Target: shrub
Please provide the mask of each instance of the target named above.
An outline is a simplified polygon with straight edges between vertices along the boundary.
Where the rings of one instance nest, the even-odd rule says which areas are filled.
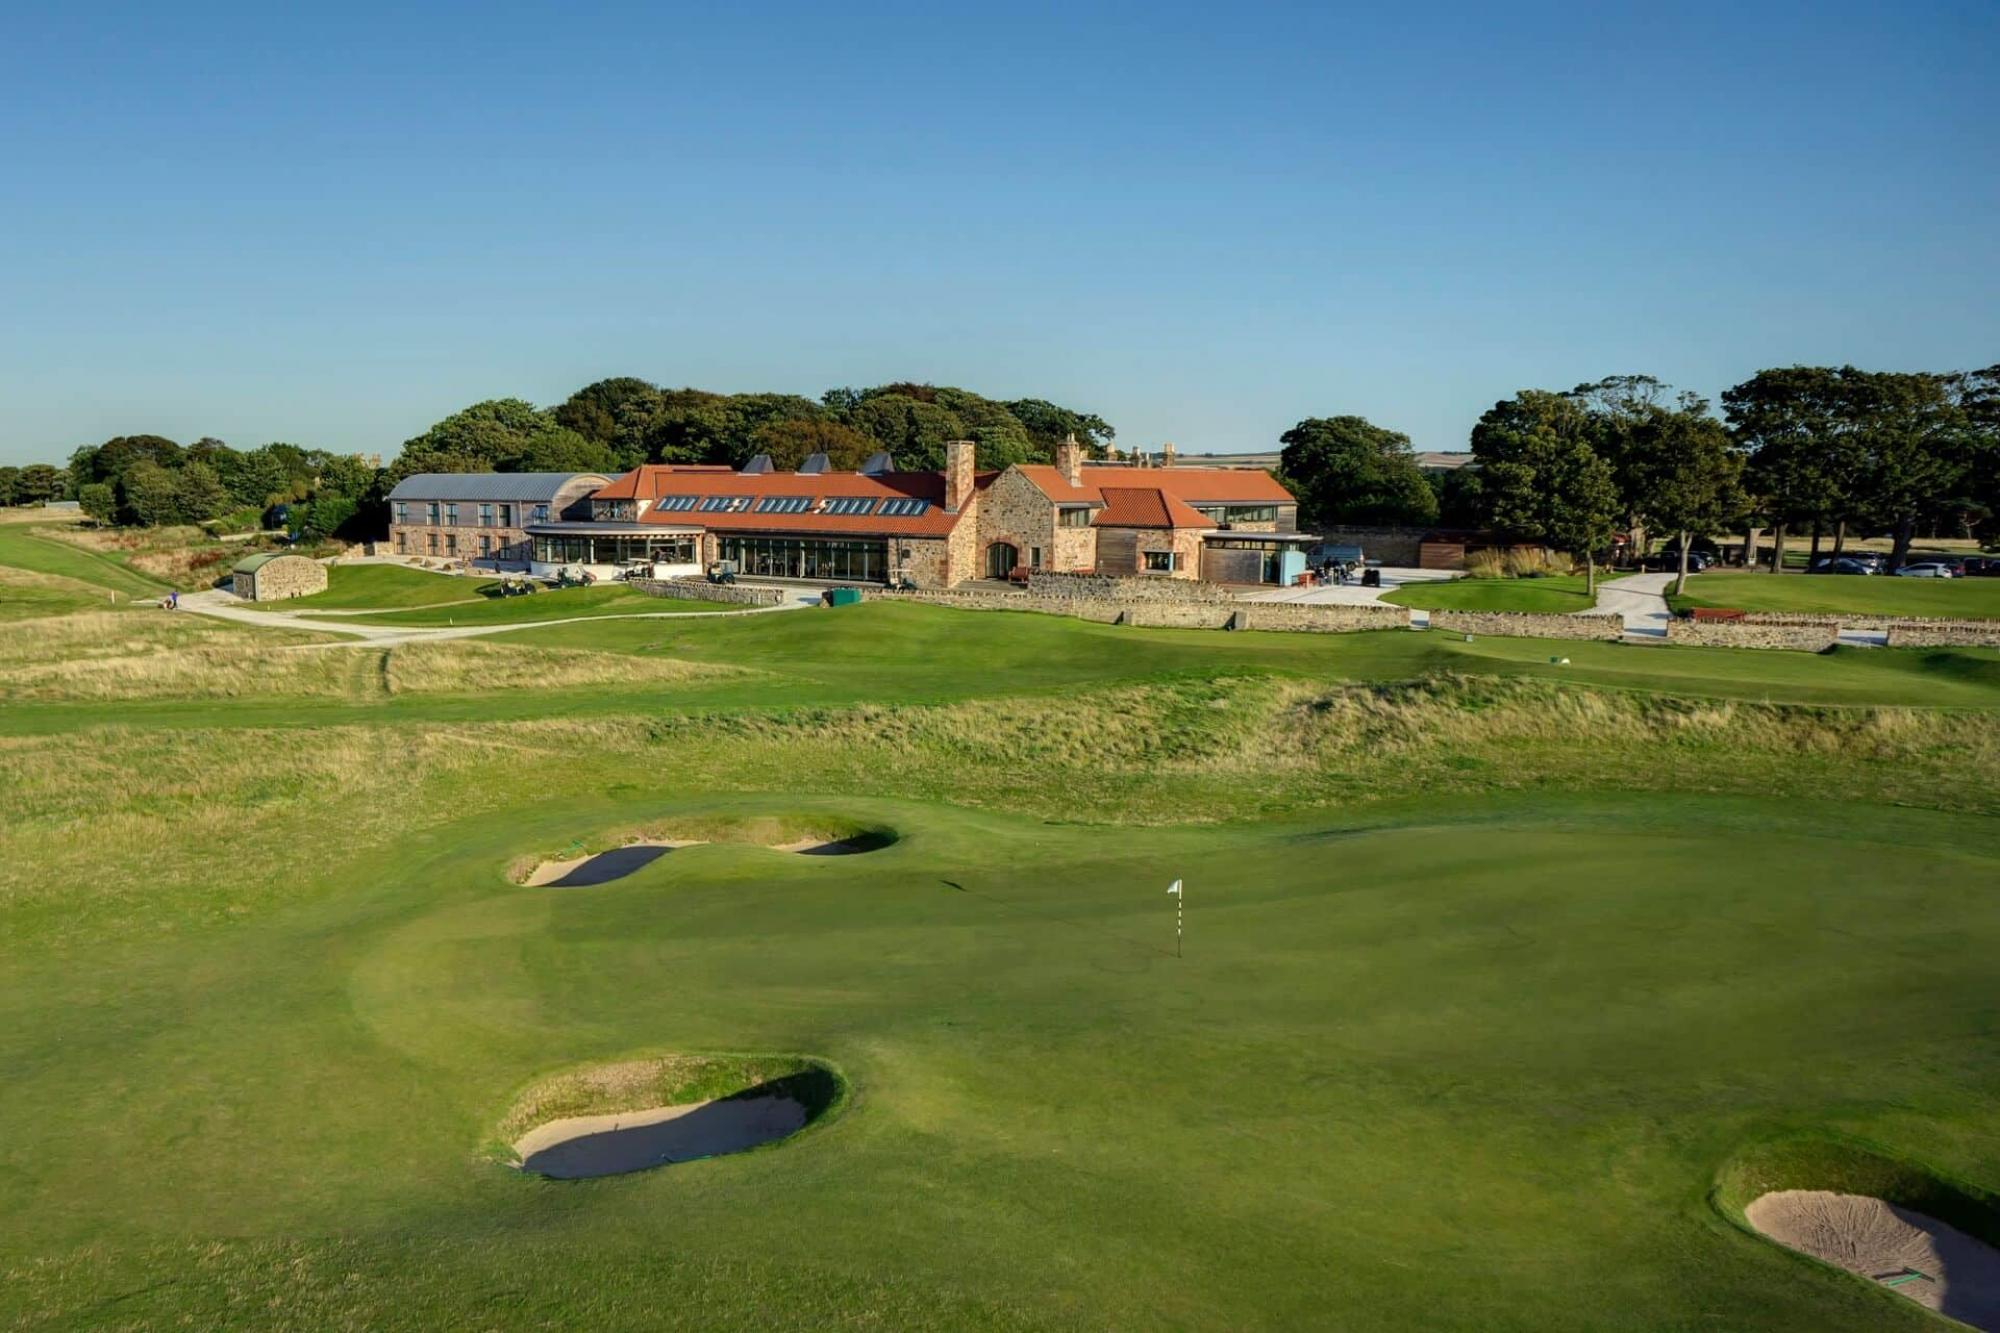
[[[1475,553],[1467,558],[1465,573],[1468,578],[1481,579],[1495,579],[1509,576],[1507,557],[1500,552],[1489,549]]]

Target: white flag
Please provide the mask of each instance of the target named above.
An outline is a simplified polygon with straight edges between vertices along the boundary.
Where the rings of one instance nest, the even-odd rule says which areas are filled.
[[[1183,893],[1183,882],[1177,878],[1167,891],[1170,895],[1181,896]]]

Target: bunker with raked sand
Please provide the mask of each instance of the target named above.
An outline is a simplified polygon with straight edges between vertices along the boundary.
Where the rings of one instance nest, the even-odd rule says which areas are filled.
[[[803,856],[846,856],[878,851],[899,841],[900,833],[886,825],[830,816],[732,816],[686,817],[622,830],[592,839],[578,839],[549,857],[519,857],[509,866],[508,879],[527,886],[564,888],[593,887],[626,878],[676,850],[707,845],[738,845]]]

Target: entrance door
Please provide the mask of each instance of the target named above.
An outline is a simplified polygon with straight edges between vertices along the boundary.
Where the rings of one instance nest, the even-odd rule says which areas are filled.
[[[987,577],[995,579],[1006,579],[1019,562],[1019,551],[1015,546],[1004,542],[991,544],[987,553]]]

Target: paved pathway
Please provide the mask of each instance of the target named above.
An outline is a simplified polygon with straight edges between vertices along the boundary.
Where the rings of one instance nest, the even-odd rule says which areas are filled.
[[[1596,603],[1592,610],[1573,613],[1579,615],[1618,614],[1622,617],[1625,634],[1664,640],[1671,615],[1664,593],[1676,576],[1670,572],[1641,573],[1599,582]]]
[[[1454,572],[1403,568],[1383,568],[1381,587],[1364,587],[1358,584],[1276,588],[1244,595],[1245,601],[1317,604],[1366,605],[1378,603],[1385,594],[1407,584],[1445,581],[1457,576]]]
[[[387,626],[316,619],[303,612],[256,610],[226,591],[210,589],[181,596],[180,608],[236,623],[348,636],[345,640],[313,647],[367,646],[383,647],[422,642],[474,638],[563,624],[630,619],[684,619],[763,614],[802,609],[821,602],[817,591],[788,589],[786,601],[774,606],[691,612],[641,612],[569,617],[498,624],[458,626]]]

